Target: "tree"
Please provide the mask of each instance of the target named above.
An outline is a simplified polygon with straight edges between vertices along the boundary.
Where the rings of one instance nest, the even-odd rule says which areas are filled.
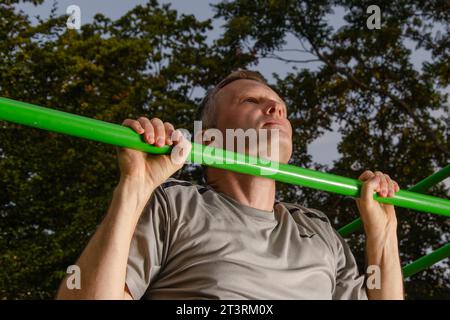
[[[225,19],[224,34],[211,45],[206,43],[206,31],[211,28],[211,21],[198,21],[192,16],[180,15],[167,5],[160,5],[154,0],[143,6],[137,6],[115,21],[99,14],[78,32],[65,29],[66,16],[53,16],[33,26],[25,14],[14,10],[15,0],[0,3],[0,95],[115,123],[147,114],[164,119],[190,130],[201,93],[232,70],[241,67],[252,67],[262,59],[279,59],[294,66],[288,75],[276,75],[274,86],[287,102],[295,132],[293,164],[309,167],[356,178],[364,168],[374,168],[387,172],[405,189],[450,161],[448,96],[444,93],[449,83],[449,40],[431,27],[437,24],[448,34],[449,24],[448,3],[444,1],[384,1],[380,2],[382,29],[368,30],[366,25],[368,1],[339,1],[245,0],[225,1],[216,5],[216,17]],[[0,298],[14,299],[33,298],[52,298],[68,266],[75,262],[106,210],[118,176],[114,147],[6,123],[0,121]],[[402,259],[405,264],[450,239],[449,220],[438,216],[398,209]],[[336,226],[340,227],[358,216],[354,200],[309,189],[279,184],[278,198],[300,203],[325,211]],[[449,298],[450,281],[442,276],[449,263],[443,263],[413,277],[407,284],[408,298]],[[339,123],[342,139],[338,146],[341,157],[330,166],[312,162],[307,146],[331,129],[332,123]],[[413,65],[407,43],[413,43],[431,56],[418,71]],[[355,233],[348,239],[361,267],[364,266],[362,251],[364,238],[361,233]],[[336,31],[329,25],[328,17],[337,6],[345,10],[345,25]],[[176,177],[197,181],[201,180],[198,166],[187,166]],[[434,195],[448,198],[449,190],[442,184],[429,191]],[[286,48],[285,38],[292,34],[300,43],[298,48]],[[311,62],[319,62],[318,69],[302,68]]]

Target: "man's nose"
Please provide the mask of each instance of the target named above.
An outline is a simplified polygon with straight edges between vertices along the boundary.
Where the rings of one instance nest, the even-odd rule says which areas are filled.
[[[282,117],[283,115],[283,109],[281,105],[275,101],[272,100],[268,102],[265,108],[265,114],[269,115]]]

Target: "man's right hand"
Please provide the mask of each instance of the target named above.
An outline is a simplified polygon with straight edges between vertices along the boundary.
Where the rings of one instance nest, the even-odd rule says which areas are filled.
[[[145,117],[141,117],[137,120],[127,119],[123,121],[122,125],[132,128],[134,131],[143,136],[144,141],[155,146],[160,147],[165,145],[174,146],[170,155],[154,155],[132,149],[124,148],[118,148],[118,159],[121,175],[121,180],[130,180],[143,183],[148,187],[155,188],[165,181],[174,173],[182,167],[191,149],[191,143],[183,136],[179,130],[175,130],[174,126],[167,122],[163,122],[157,118],[149,119]]]

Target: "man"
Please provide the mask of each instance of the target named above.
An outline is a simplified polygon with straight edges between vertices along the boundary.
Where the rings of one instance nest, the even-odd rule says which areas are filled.
[[[366,266],[374,266],[380,277],[379,287],[365,286],[364,275],[359,275],[355,261],[345,241],[338,235],[323,212],[294,204],[275,202],[275,182],[268,178],[251,176],[209,167],[206,172],[207,186],[200,186],[168,178],[179,169],[190,151],[190,142],[168,122],[142,117],[137,120],[126,119],[123,124],[141,134],[146,142],[157,146],[174,145],[182,162],[166,155],[155,156],[128,149],[119,149],[118,157],[121,176],[107,214],[77,262],[81,272],[81,289],[69,290],[63,280],[57,298],[92,299],[345,299],[403,299],[403,286],[396,231],[397,222],[393,206],[379,203],[373,200],[374,191],[383,196],[393,196],[399,189],[397,183],[381,172],[365,171],[359,178],[363,183],[361,196],[357,201],[366,236]],[[225,133],[225,129],[278,129],[279,162],[287,163],[292,153],[292,129],[288,120],[285,103],[267,84],[259,73],[248,71],[238,71],[231,74],[210,91],[204,101],[201,114],[205,128],[215,128]]]

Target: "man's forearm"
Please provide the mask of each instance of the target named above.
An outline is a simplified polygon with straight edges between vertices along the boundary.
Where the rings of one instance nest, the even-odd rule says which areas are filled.
[[[57,297],[59,299],[122,299],[124,295],[126,269],[130,245],[132,237],[141,213],[145,206],[151,193],[153,192],[153,188],[146,186],[137,181],[122,180],[116,188],[107,214],[76,263],[81,272],[81,289],[68,289],[65,278],[61,284]]]
[[[379,268],[381,280],[380,287],[371,289],[367,288],[367,295],[370,300],[385,299],[404,299],[403,280],[399,255],[397,236],[395,232],[392,232],[380,239],[367,238],[366,243],[366,257],[368,266],[378,266]]]

